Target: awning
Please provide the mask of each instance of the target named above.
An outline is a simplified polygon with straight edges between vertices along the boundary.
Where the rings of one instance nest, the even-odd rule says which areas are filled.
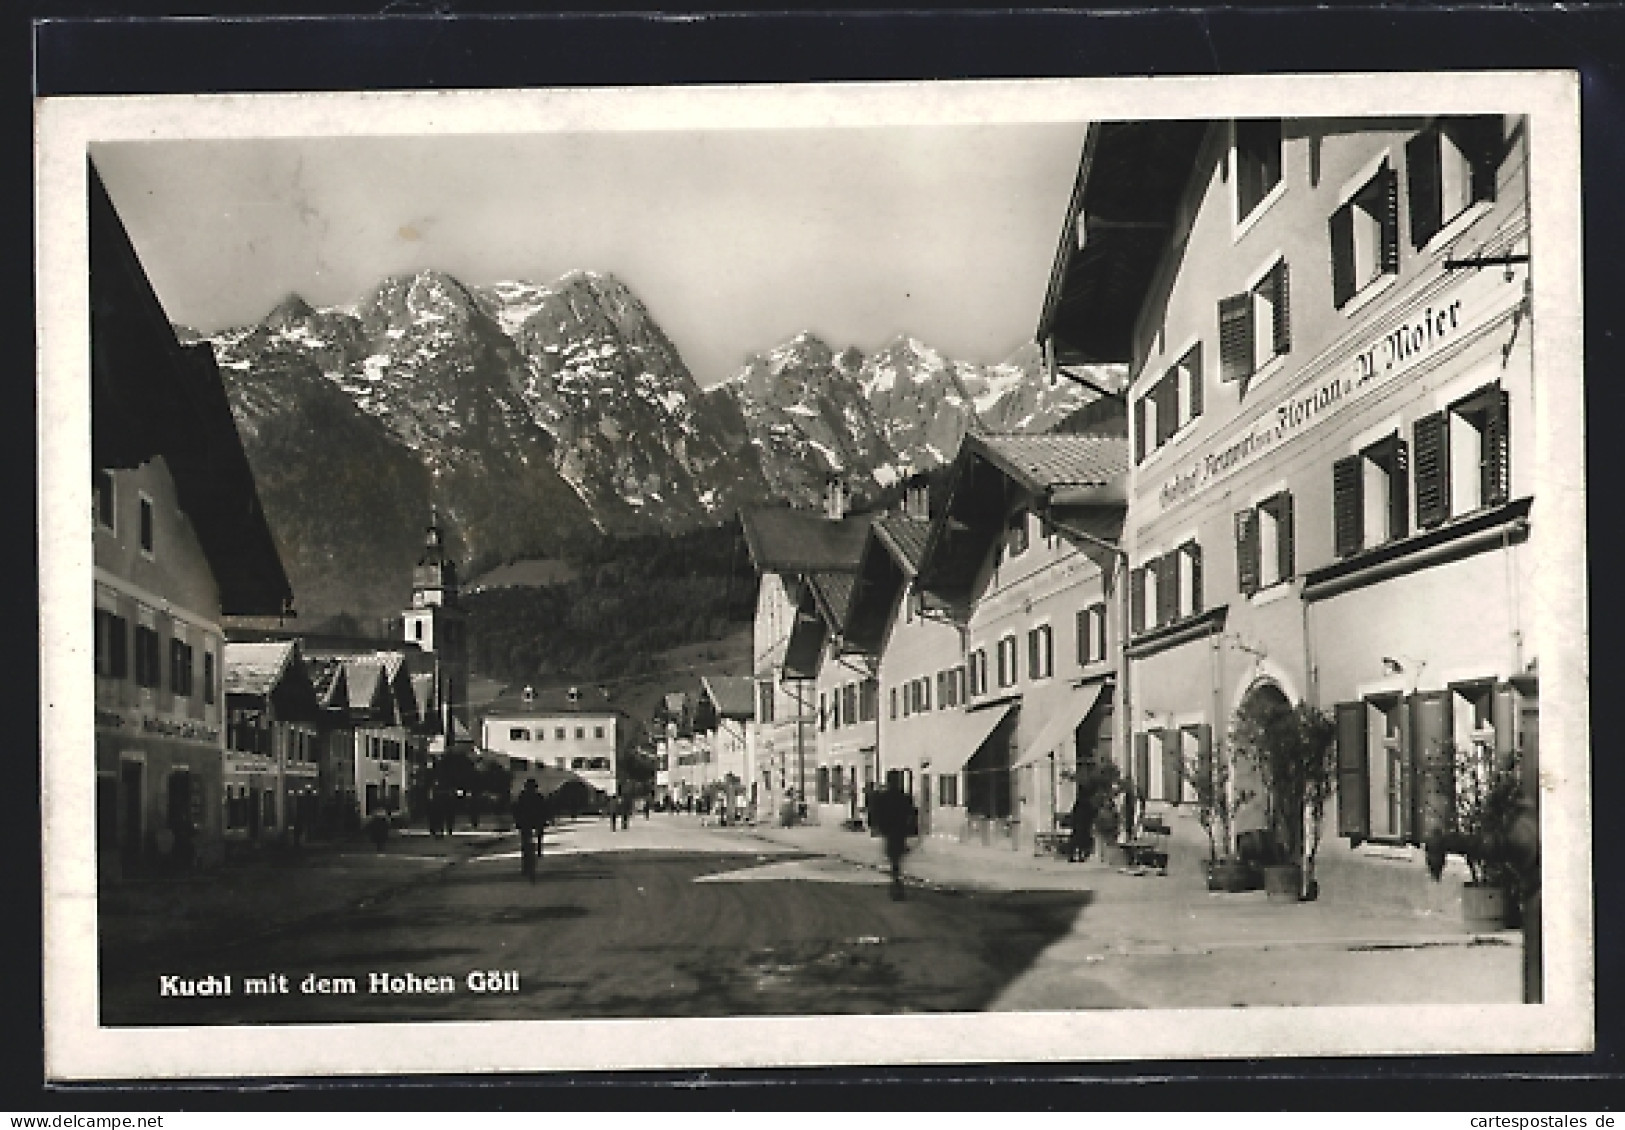
[[[1049,753],[1074,732],[1076,728],[1094,708],[1099,698],[1104,684],[1099,681],[1082,688],[1053,713],[1034,740],[1028,743],[1015,764],[1019,766],[1030,763]]]
[[[975,712],[966,712],[957,717],[963,721],[953,727],[951,737],[940,745],[941,755],[931,757],[930,771],[936,773],[958,773],[965,766],[1010,713],[1019,707],[1019,702],[1012,702],[999,707]]]

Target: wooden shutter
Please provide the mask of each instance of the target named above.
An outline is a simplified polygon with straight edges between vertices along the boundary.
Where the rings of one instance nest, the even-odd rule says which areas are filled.
[[[1178,575],[1177,560],[1175,551],[1164,554],[1154,562],[1157,581],[1156,588],[1157,624],[1167,624],[1178,617]]]
[[[1434,833],[1454,827],[1454,770],[1452,746],[1450,691],[1434,691],[1415,694],[1410,700],[1412,749],[1417,801],[1417,824],[1415,830],[1418,840],[1424,840]]]
[[[1269,281],[1270,291],[1273,303],[1273,349],[1276,354],[1283,354],[1290,351],[1291,342],[1290,325],[1290,300],[1289,269],[1286,261],[1282,260],[1272,269]]]
[[[1181,732],[1178,728],[1163,731],[1161,736],[1162,752],[1162,798],[1165,802],[1176,804],[1180,802],[1182,789],[1183,771],[1181,753]]]
[[[1130,570],[1130,627],[1132,632],[1137,633],[1144,631],[1145,609],[1145,567],[1141,566]]]
[[[1333,212],[1329,220],[1331,255],[1333,300],[1335,308],[1340,308],[1348,302],[1356,291],[1352,203],[1346,203]]]
[[[1046,624],[1041,630],[1041,641],[1043,665],[1043,673],[1047,677],[1053,674],[1054,666],[1054,651],[1053,628]]]
[[[1274,512],[1277,520],[1277,553],[1278,576],[1282,581],[1294,576],[1295,560],[1294,523],[1294,501],[1290,492],[1284,491],[1276,495]]]
[[[1390,457],[1389,468],[1389,491],[1390,537],[1395,540],[1406,537],[1409,532],[1408,516],[1409,502],[1409,445],[1396,435],[1389,442]]]
[[[1091,658],[1092,636],[1091,627],[1091,609],[1078,609],[1075,618],[1075,631],[1077,660],[1080,665],[1085,665],[1089,663]]]
[[[1492,390],[1488,398],[1482,447],[1483,455],[1481,474],[1482,503],[1486,506],[1498,506],[1506,503],[1510,496],[1509,432],[1509,398],[1506,390]]]
[[[1102,602],[1095,605],[1095,618],[1096,644],[1094,653],[1096,659],[1105,660],[1108,654],[1107,649],[1108,617],[1106,604]]]
[[[1510,684],[1500,683],[1494,689],[1491,704],[1491,721],[1494,731],[1494,750],[1497,767],[1503,770],[1511,769],[1516,762],[1519,747],[1517,728],[1520,711],[1519,694]]]
[[[1437,127],[1430,127],[1411,139],[1406,147],[1407,185],[1408,207],[1412,245],[1417,248],[1424,247],[1441,228],[1441,161],[1440,140]]]
[[[1384,274],[1397,274],[1399,261],[1398,216],[1398,181],[1396,172],[1385,163],[1378,175],[1381,237],[1381,269]]]
[[[1158,448],[1174,435],[1179,426],[1178,405],[1177,370],[1169,370],[1158,383],[1153,393],[1156,403],[1156,439]]]
[[[1398,721],[1400,759],[1400,834],[1406,843],[1420,843],[1421,814],[1422,806],[1419,802],[1420,793],[1414,753],[1410,712],[1401,701],[1396,710]]]
[[[1037,679],[1040,675],[1040,646],[1039,633],[1037,629],[1030,629],[1027,634],[1028,652],[1028,676],[1029,680]]]
[[[1204,375],[1202,369],[1202,353],[1201,344],[1199,341],[1187,354],[1180,367],[1187,371],[1190,384],[1191,418],[1202,415],[1204,407]]]
[[[1415,423],[1413,433],[1416,450],[1416,474],[1417,524],[1419,528],[1432,528],[1449,518],[1449,414],[1444,410],[1418,419]]]
[[[1146,429],[1144,407],[1146,398],[1142,396],[1134,400],[1134,457],[1136,464],[1142,462],[1145,456],[1146,438]]]
[[[1186,544],[1182,551],[1190,557],[1192,603],[1189,611],[1192,616],[1203,611],[1203,582],[1201,545],[1193,541]]]
[[[1223,298],[1219,301],[1218,310],[1221,359],[1221,381],[1230,382],[1250,376],[1253,371],[1253,311],[1250,293],[1245,292]]]
[[[1504,120],[1498,115],[1479,115],[1470,117],[1453,119],[1448,125],[1452,138],[1471,164],[1472,201],[1493,201],[1496,197],[1496,182],[1505,146]]]
[[[1135,795],[1143,801],[1148,795],[1149,769],[1150,765],[1148,740],[1150,736],[1142,731],[1133,736],[1133,778],[1131,785]]]
[[[1362,456],[1355,455],[1338,460],[1333,464],[1334,520],[1335,554],[1340,557],[1351,556],[1361,550],[1363,529],[1363,479]]]
[[[1258,524],[1258,515],[1256,509],[1250,508],[1235,513],[1237,555],[1238,587],[1241,593],[1249,596],[1258,591],[1260,584],[1260,542]]]
[[[1213,777],[1212,727],[1208,724],[1203,723],[1196,726],[1197,748],[1197,759],[1195,788],[1199,799],[1211,797],[1215,784]]]
[[[1356,844],[1368,837],[1370,832],[1369,804],[1370,800],[1366,737],[1366,705],[1362,702],[1338,703],[1335,708],[1337,743],[1338,784],[1337,788],[1338,834],[1349,837]]]

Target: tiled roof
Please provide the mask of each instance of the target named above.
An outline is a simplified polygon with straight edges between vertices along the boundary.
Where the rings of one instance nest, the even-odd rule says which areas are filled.
[[[930,521],[898,515],[886,515],[876,520],[875,525],[884,542],[910,574],[916,573],[922,561],[931,526]]]
[[[708,675],[702,677],[702,683],[718,711],[724,718],[753,718],[755,711],[755,680],[747,676],[726,676]]]
[[[264,696],[269,695],[283,674],[296,646],[292,640],[254,643],[227,643],[224,648],[223,684],[226,694],[255,695]]]
[[[852,570],[857,565],[871,520],[870,515],[857,515],[838,520],[827,519],[821,512],[774,507],[748,510],[741,513],[742,526],[755,568],[764,572],[801,572],[821,570]]]
[[[821,571],[808,574],[807,580],[821,604],[821,610],[831,622],[831,626],[838,632],[844,629],[851,598],[855,574],[848,572]]]
[[[1129,451],[1127,439],[1121,436],[1056,434],[1021,435],[990,434],[968,437],[967,445],[981,448],[990,459],[1025,482],[1030,489],[1045,490],[1060,487],[1102,485],[1127,472],[1129,465]]]
[[[380,682],[384,676],[384,668],[377,660],[361,659],[348,659],[343,661],[351,706],[361,709],[365,709],[370,706],[377,693]]]

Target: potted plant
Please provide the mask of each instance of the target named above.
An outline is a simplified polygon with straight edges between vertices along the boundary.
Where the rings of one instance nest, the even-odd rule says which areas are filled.
[[[1448,854],[1461,855],[1470,874],[1462,889],[1462,917],[1468,928],[1493,929],[1510,924],[1518,907],[1518,822],[1522,815],[1522,789],[1516,754],[1501,761],[1489,750],[1480,746],[1463,749],[1451,744],[1445,750],[1453,770],[1453,791],[1440,825],[1428,834],[1425,843],[1426,862],[1432,879],[1440,881]]]
[[[1207,868],[1209,890],[1239,892],[1248,889],[1247,868],[1235,855],[1233,829],[1235,815],[1252,797],[1250,790],[1234,787],[1233,755],[1228,747],[1221,745],[1210,758],[1188,756],[1182,764],[1182,773],[1195,792],[1198,818],[1209,842],[1210,852]]]
[[[1118,798],[1122,791],[1121,775],[1117,766],[1109,760],[1102,761],[1086,758],[1080,760],[1072,777],[1075,790],[1075,800],[1071,815],[1075,838],[1086,845],[1085,837],[1092,837],[1094,847],[1100,859],[1106,862],[1116,862],[1122,853],[1117,841],[1120,824],[1117,808]]]
[[[1256,769],[1263,788],[1266,809],[1267,849],[1264,870],[1264,888],[1272,901],[1298,901],[1305,896],[1306,879],[1313,881],[1312,850],[1318,850],[1325,805],[1335,783],[1335,725],[1329,716],[1305,702],[1292,706],[1280,695],[1256,694],[1243,701],[1232,721],[1232,741]]]

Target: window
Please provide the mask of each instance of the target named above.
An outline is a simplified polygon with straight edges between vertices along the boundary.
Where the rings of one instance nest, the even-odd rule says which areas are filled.
[[[1017,644],[1014,636],[1008,636],[999,640],[997,647],[997,665],[998,687],[1003,688],[1014,685],[1018,681],[1017,658]]]
[[[856,683],[849,683],[842,689],[842,701],[841,716],[848,726],[858,721],[858,689]]]
[[[519,757],[512,757],[509,761],[509,767],[512,772],[524,772],[529,770],[530,766],[528,759]]]
[[[545,727],[537,727],[533,733],[533,740],[538,741],[546,741],[546,731]]]
[[[1503,121],[1499,114],[1441,119],[1406,143],[1408,212],[1413,246],[1419,249],[1427,245],[1437,233],[1476,203],[1495,200],[1497,175],[1505,146]]]
[[[1234,141],[1237,221],[1245,220],[1282,180],[1282,129],[1280,120],[1243,120],[1235,122]]]
[[[1253,507],[1235,514],[1238,588],[1245,596],[1294,576],[1293,500],[1289,492],[1281,491]]]
[[[587,758],[578,756],[570,759],[570,768],[573,770],[584,770],[587,766]]]
[[[140,519],[139,526],[140,548],[146,555],[151,556],[154,552],[153,504],[150,498],[142,495],[140,499]]]
[[[128,664],[127,620],[102,609],[96,609],[95,614],[95,669],[98,674],[121,679],[128,675]]]
[[[939,797],[941,805],[951,807],[959,805],[958,792],[958,774],[940,774],[939,779]]]
[[[566,736],[566,729],[561,726],[555,728],[555,740],[565,740]]]
[[[593,735],[595,739],[603,739],[605,735],[604,727],[600,725],[601,726],[595,726]]]
[[[957,703],[963,704],[968,701],[969,694],[967,680],[967,668],[963,664],[954,668],[955,682],[957,689]]]
[[[414,629],[414,640],[422,640],[423,636],[423,622],[420,620],[415,620],[413,625]]]
[[[116,505],[115,482],[110,470],[97,470],[93,483],[94,505],[96,520],[100,526],[116,531]]]
[[[931,684],[929,676],[919,678],[918,683],[920,690],[920,710],[925,711],[932,710]]]
[[[890,689],[890,718],[894,720],[899,717],[899,699],[898,690],[895,686]]]
[[[872,721],[876,719],[878,712],[878,681],[872,678],[863,680],[859,687],[859,721]]]
[[[1051,627],[1046,624],[1030,630],[1027,635],[1029,678],[1035,680],[1050,677],[1053,673],[1053,633]]]
[[[180,696],[188,696],[192,693],[193,671],[193,648],[181,639],[170,639],[170,687],[173,694]]]
[[[1078,661],[1080,665],[1088,665],[1106,659],[1106,605],[1102,601],[1077,612],[1076,617]]]
[[[1143,460],[1147,452],[1159,449],[1183,428],[1203,413],[1203,385],[1201,345],[1199,341],[1173,366],[1166,371],[1158,382],[1135,402],[1136,418],[1135,457],[1137,462]]]
[[[1510,497],[1508,394],[1492,385],[1458,402],[1448,409],[1419,419],[1412,430],[1416,449],[1416,518],[1418,527],[1431,528],[1452,517],[1505,503]]]
[[[828,708],[829,710],[827,692],[820,692],[819,698],[818,721],[818,727],[821,732],[826,731],[829,727]]]
[[[1152,559],[1130,572],[1130,631],[1138,633],[1199,613],[1203,610],[1201,545],[1191,540],[1175,550]],[[1104,658],[1104,635],[1103,630],[1101,651]]]
[[[213,704],[216,700],[216,676],[215,657],[212,651],[205,650],[203,657],[203,695],[205,704]]]
[[[1250,290],[1220,299],[1218,309],[1222,381],[1229,382],[1250,377],[1274,358],[1290,350],[1289,270],[1283,259],[1277,262]]]
[[[1184,543],[1176,552],[1174,569],[1176,573],[1177,595],[1174,614],[1179,618],[1196,615],[1203,610],[1202,588],[1202,569],[1201,548],[1195,541]]]
[[[1024,510],[1010,516],[1007,525],[1007,555],[1012,558],[1023,554],[1027,549],[1029,542],[1028,515]]]
[[[970,658],[971,694],[976,695],[985,695],[988,690],[988,664],[985,649],[977,649]]]
[[[1358,455],[1339,460],[1333,467],[1334,521],[1335,551],[1340,558],[1406,536],[1408,529],[1408,448],[1403,440],[1393,434],[1368,447]]]
[[[579,741],[584,739],[585,735],[584,728],[579,726],[575,728],[575,739]]]
[[[1340,309],[1366,287],[1384,276],[1398,273],[1398,199],[1397,176],[1385,160],[1375,175],[1330,216],[1330,229],[1334,305]]]
[[[509,729],[509,739],[512,741],[530,741],[530,730],[518,727]]]

